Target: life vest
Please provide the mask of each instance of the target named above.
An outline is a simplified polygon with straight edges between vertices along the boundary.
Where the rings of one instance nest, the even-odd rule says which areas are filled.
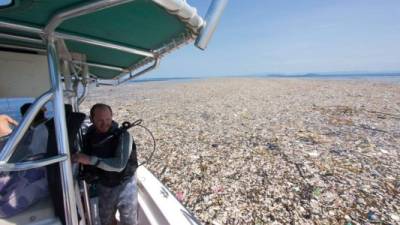
[[[113,121],[113,125],[109,132],[101,134],[95,132],[94,126],[89,127],[88,131],[84,137],[84,147],[83,152],[86,154],[99,157],[100,158],[110,158],[115,156],[119,141],[120,136],[115,136],[107,141],[99,145],[100,142],[111,135],[115,133],[116,129],[119,129],[117,124]],[[113,187],[118,185],[135,175],[134,174],[138,166],[136,150],[136,146],[133,140],[132,146],[127,146],[132,149],[123,149],[123,151],[130,151],[131,153],[128,159],[128,161],[124,169],[120,172],[112,172],[103,170],[98,168],[94,166],[85,166],[84,171],[94,174],[98,177],[98,182],[102,185],[109,187]]]

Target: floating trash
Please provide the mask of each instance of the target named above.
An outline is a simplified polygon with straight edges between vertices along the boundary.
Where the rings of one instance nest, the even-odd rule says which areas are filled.
[[[372,221],[373,222],[377,222],[379,219],[375,212],[371,211],[369,211],[367,215],[368,215],[368,220]]]
[[[157,151],[148,167],[203,224],[233,225],[238,224],[373,224],[400,224],[400,168],[399,163],[400,129],[400,84],[358,80],[354,81],[248,78],[199,80],[191,82],[161,82],[133,83],[116,87],[100,87],[93,90],[83,104],[82,111],[88,113],[91,105],[98,102],[105,102],[113,107],[116,121],[143,119],[143,124],[153,132],[157,142]],[[133,128],[132,133],[138,146],[139,160],[146,158],[152,147],[152,139],[143,131]]]

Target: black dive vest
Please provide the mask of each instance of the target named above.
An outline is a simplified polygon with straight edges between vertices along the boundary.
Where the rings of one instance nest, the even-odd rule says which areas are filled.
[[[89,128],[87,133],[84,138],[84,153],[102,158],[107,158],[114,157],[118,146],[119,136],[116,136],[99,146],[97,144],[112,134],[115,129],[119,129],[114,126],[111,131],[104,134],[100,134],[96,133],[94,129]],[[85,166],[85,170],[89,170],[91,173],[95,173],[99,179],[99,183],[103,185],[108,187],[112,187],[116,186],[120,184],[134,175],[136,170],[138,166],[136,150],[136,146],[133,140],[132,150],[127,163],[124,170],[120,172],[111,172],[100,169],[94,166]]]

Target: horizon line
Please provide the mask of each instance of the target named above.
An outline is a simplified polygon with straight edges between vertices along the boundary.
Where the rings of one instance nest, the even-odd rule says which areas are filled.
[[[143,79],[143,78],[147,79],[151,78],[152,79],[175,78],[180,79],[200,78],[221,77],[229,77],[252,76],[289,76],[287,77],[294,76],[298,77],[303,76],[400,76],[400,70],[398,71],[347,71],[339,72],[341,71],[335,72],[312,72],[300,73],[292,72],[288,73],[282,72],[278,72],[274,73],[270,72],[266,72],[243,74],[220,75],[200,75],[182,76],[173,75],[175,76],[168,75],[162,76],[147,76],[145,75],[137,79]]]

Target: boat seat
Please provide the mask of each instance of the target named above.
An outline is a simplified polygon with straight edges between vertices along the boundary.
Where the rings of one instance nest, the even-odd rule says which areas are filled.
[[[0,218],[0,225],[27,225],[31,224],[38,225],[62,225],[61,221],[56,217],[53,209],[53,205],[50,197],[47,197],[34,204],[24,211],[12,217],[6,218]]]

